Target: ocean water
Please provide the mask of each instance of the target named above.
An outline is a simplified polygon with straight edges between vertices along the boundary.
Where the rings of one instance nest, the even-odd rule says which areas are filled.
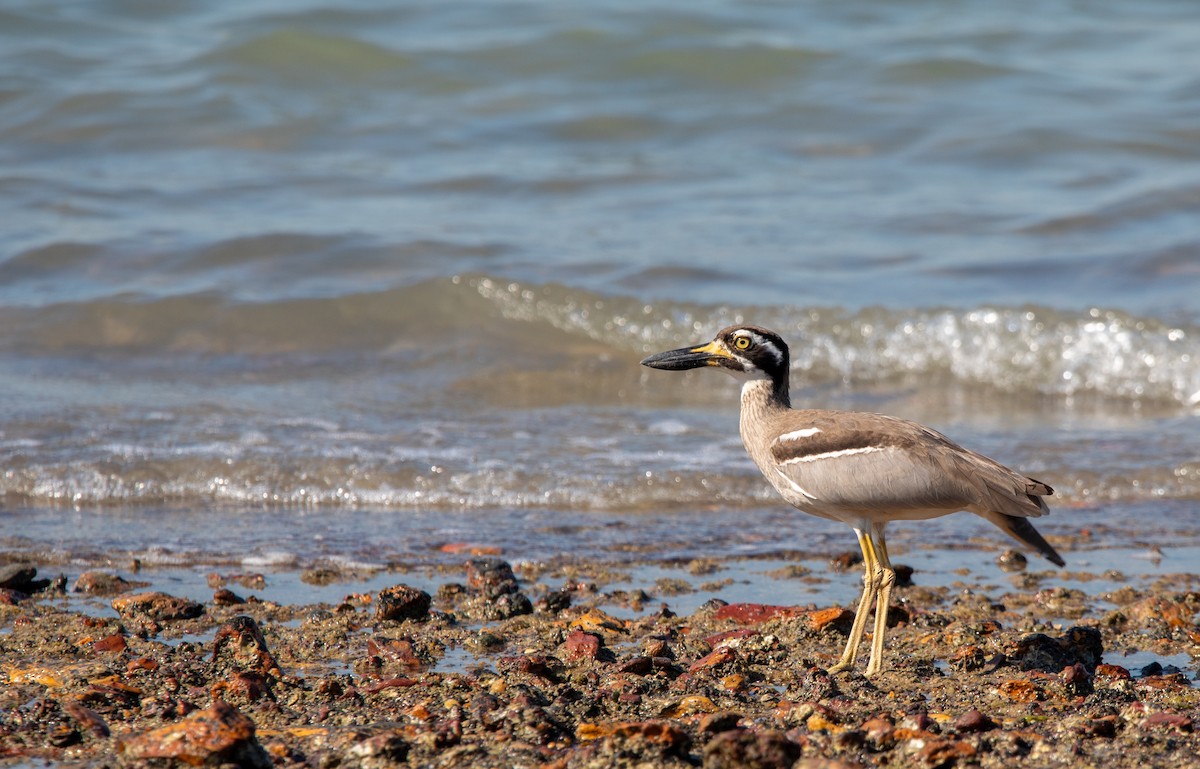
[[[1096,4],[854,1],[816,6],[768,2],[524,3],[520,2],[109,2],[54,4],[15,0],[0,9],[0,545],[10,557],[101,559],[126,552],[159,563],[238,557],[282,565],[328,558],[383,562],[438,558],[440,544],[466,541],[502,547],[511,558],[745,555],[789,549],[817,553],[854,546],[844,527],[799,515],[777,501],[739,446],[734,383],[708,371],[676,376],[639,367],[644,354],[710,338],[722,326],[743,320],[778,329],[792,345],[796,404],[882,411],[920,420],[1057,488],[1053,515],[1038,526],[1069,547],[1200,544],[1200,25],[1192,4],[1167,0]],[[894,527],[902,547],[1008,547],[1002,536],[968,515]]]

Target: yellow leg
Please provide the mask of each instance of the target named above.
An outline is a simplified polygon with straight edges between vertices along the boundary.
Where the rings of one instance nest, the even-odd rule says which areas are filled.
[[[865,628],[867,615],[878,593],[882,574],[871,538],[866,532],[855,529],[864,559],[864,588],[845,649],[839,661],[829,669],[831,673],[840,672],[852,669],[857,658],[857,653]]]
[[[890,598],[896,575],[888,554],[882,528],[872,527],[871,537],[874,541],[879,569],[878,600],[875,611],[875,620],[871,654],[866,672],[868,677],[878,674],[882,667],[882,659]]]

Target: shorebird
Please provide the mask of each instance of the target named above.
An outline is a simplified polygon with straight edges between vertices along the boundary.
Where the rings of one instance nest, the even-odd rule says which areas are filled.
[[[830,672],[850,671],[855,665],[869,610],[875,608],[874,631],[866,674],[872,677],[881,671],[888,609],[895,573],[888,555],[884,533],[886,523],[896,520],[923,520],[965,510],[978,514],[1060,567],[1065,562],[1028,520],[1049,512],[1043,497],[1053,494],[1052,488],[954,443],[938,432],[915,422],[879,414],[835,410],[791,409],[789,391],[790,353],[781,336],[759,326],[741,325],[725,328],[709,343],[659,353],[643,359],[642,364],[656,369],[683,370],[707,367],[721,368],[741,381],[740,433],[746,450],[768,481],[785,500],[802,512],[848,524],[856,533],[864,563],[864,587],[845,650]]]

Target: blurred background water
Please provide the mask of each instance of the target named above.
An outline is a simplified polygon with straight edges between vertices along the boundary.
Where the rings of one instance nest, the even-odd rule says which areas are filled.
[[[0,544],[28,554],[131,551],[166,559],[242,552],[288,559],[421,557],[446,540],[495,542],[517,557],[722,554],[851,546],[848,532],[777,503],[738,443],[735,386],[723,376],[651,373],[637,365],[645,353],[707,339],[721,326],[744,320],[776,328],[792,343],[796,404],[880,410],[921,420],[1058,488],[1047,534],[1112,545],[1200,543],[1200,16],[1187,1],[1014,3],[928,1],[547,3],[124,1],[58,4],[13,0],[0,8]],[[1003,536],[966,516],[897,528],[899,547],[972,540],[994,548]]]

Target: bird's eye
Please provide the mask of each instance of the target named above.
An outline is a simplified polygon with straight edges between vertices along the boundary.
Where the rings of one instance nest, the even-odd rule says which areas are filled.
[[[739,350],[747,350],[751,345],[751,340],[747,337],[743,336],[735,337],[734,344],[735,348]]]

